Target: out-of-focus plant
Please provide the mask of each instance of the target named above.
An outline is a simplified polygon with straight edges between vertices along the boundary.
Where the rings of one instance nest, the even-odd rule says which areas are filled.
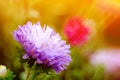
[[[15,76],[11,70],[6,68],[6,66],[2,65],[0,65],[0,80],[13,80],[13,79]]]
[[[89,36],[90,32],[89,27],[84,24],[82,19],[81,19],[77,17],[75,18],[73,18],[68,21],[65,26],[65,33],[67,38],[71,45],[76,45],[80,46],[84,44],[88,39],[90,35]]]
[[[120,49],[106,48],[98,50],[97,50],[94,54],[90,56],[90,61],[92,65],[96,66],[96,67],[100,65],[101,66],[104,68],[105,72],[104,72],[106,77],[109,78],[106,80],[110,79],[108,80],[114,80],[115,78],[115,80],[120,78],[119,75],[120,77],[120,72],[119,74],[120,68],[120,59],[119,61],[120,55]]]

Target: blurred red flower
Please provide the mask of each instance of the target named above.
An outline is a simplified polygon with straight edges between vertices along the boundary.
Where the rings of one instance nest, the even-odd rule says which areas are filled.
[[[67,38],[69,42],[72,46],[75,45],[79,46],[77,45],[83,45],[86,41],[88,39],[89,29],[83,22],[83,20],[77,17],[69,19],[65,26],[65,33]]]

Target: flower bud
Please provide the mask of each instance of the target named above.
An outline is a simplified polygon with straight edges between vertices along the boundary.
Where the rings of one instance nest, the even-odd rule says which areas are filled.
[[[6,75],[7,71],[6,66],[2,65],[0,65],[0,77],[4,77]]]

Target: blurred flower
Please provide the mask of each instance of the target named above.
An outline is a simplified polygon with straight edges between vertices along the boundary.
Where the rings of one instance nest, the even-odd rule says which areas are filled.
[[[71,56],[69,55],[70,51],[69,48],[71,47],[68,45],[66,45],[66,42],[60,39],[62,38],[58,35],[60,34],[55,33],[53,29],[47,26],[47,27],[42,28],[39,23],[37,23],[33,25],[31,24],[33,23],[28,22],[27,24],[22,26],[23,27],[19,26],[19,29],[14,31],[13,34],[14,38],[22,45],[26,53],[25,55],[24,53],[23,59],[26,59],[31,58],[38,64],[42,64],[48,67],[51,67],[58,73],[66,68],[66,67],[71,61]]]
[[[6,66],[2,65],[0,65],[0,77],[4,77],[6,75],[7,71]]]
[[[0,80],[13,80],[13,79],[15,76],[11,70],[6,68],[6,66],[2,65],[0,65]]]
[[[96,53],[92,55],[90,59],[91,64],[96,65],[102,65],[104,68],[106,73],[107,71],[108,75],[109,73],[112,74],[110,73],[115,74],[119,73],[117,72],[120,71],[120,49],[102,49],[104,50],[99,50],[95,52]]]
[[[71,18],[67,23],[65,26],[65,33],[68,39],[68,40],[71,44],[72,45],[83,45],[86,41],[87,39],[88,41],[89,29],[84,23],[83,25],[83,20],[79,18]]]

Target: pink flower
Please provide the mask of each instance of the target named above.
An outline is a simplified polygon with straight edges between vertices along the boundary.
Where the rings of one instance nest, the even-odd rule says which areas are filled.
[[[71,45],[83,45],[85,43],[88,38],[89,30],[87,26],[83,23],[83,20],[77,17],[73,18],[72,18],[69,20],[68,21],[65,26],[65,33],[67,37],[67,38]]]
[[[112,74],[110,73],[114,74],[118,73],[119,70],[120,72],[120,49],[103,49],[96,51],[95,54],[92,55],[90,59],[91,64],[96,65],[102,65],[104,68],[106,73],[107,71],[108,75],[109,73]]]

